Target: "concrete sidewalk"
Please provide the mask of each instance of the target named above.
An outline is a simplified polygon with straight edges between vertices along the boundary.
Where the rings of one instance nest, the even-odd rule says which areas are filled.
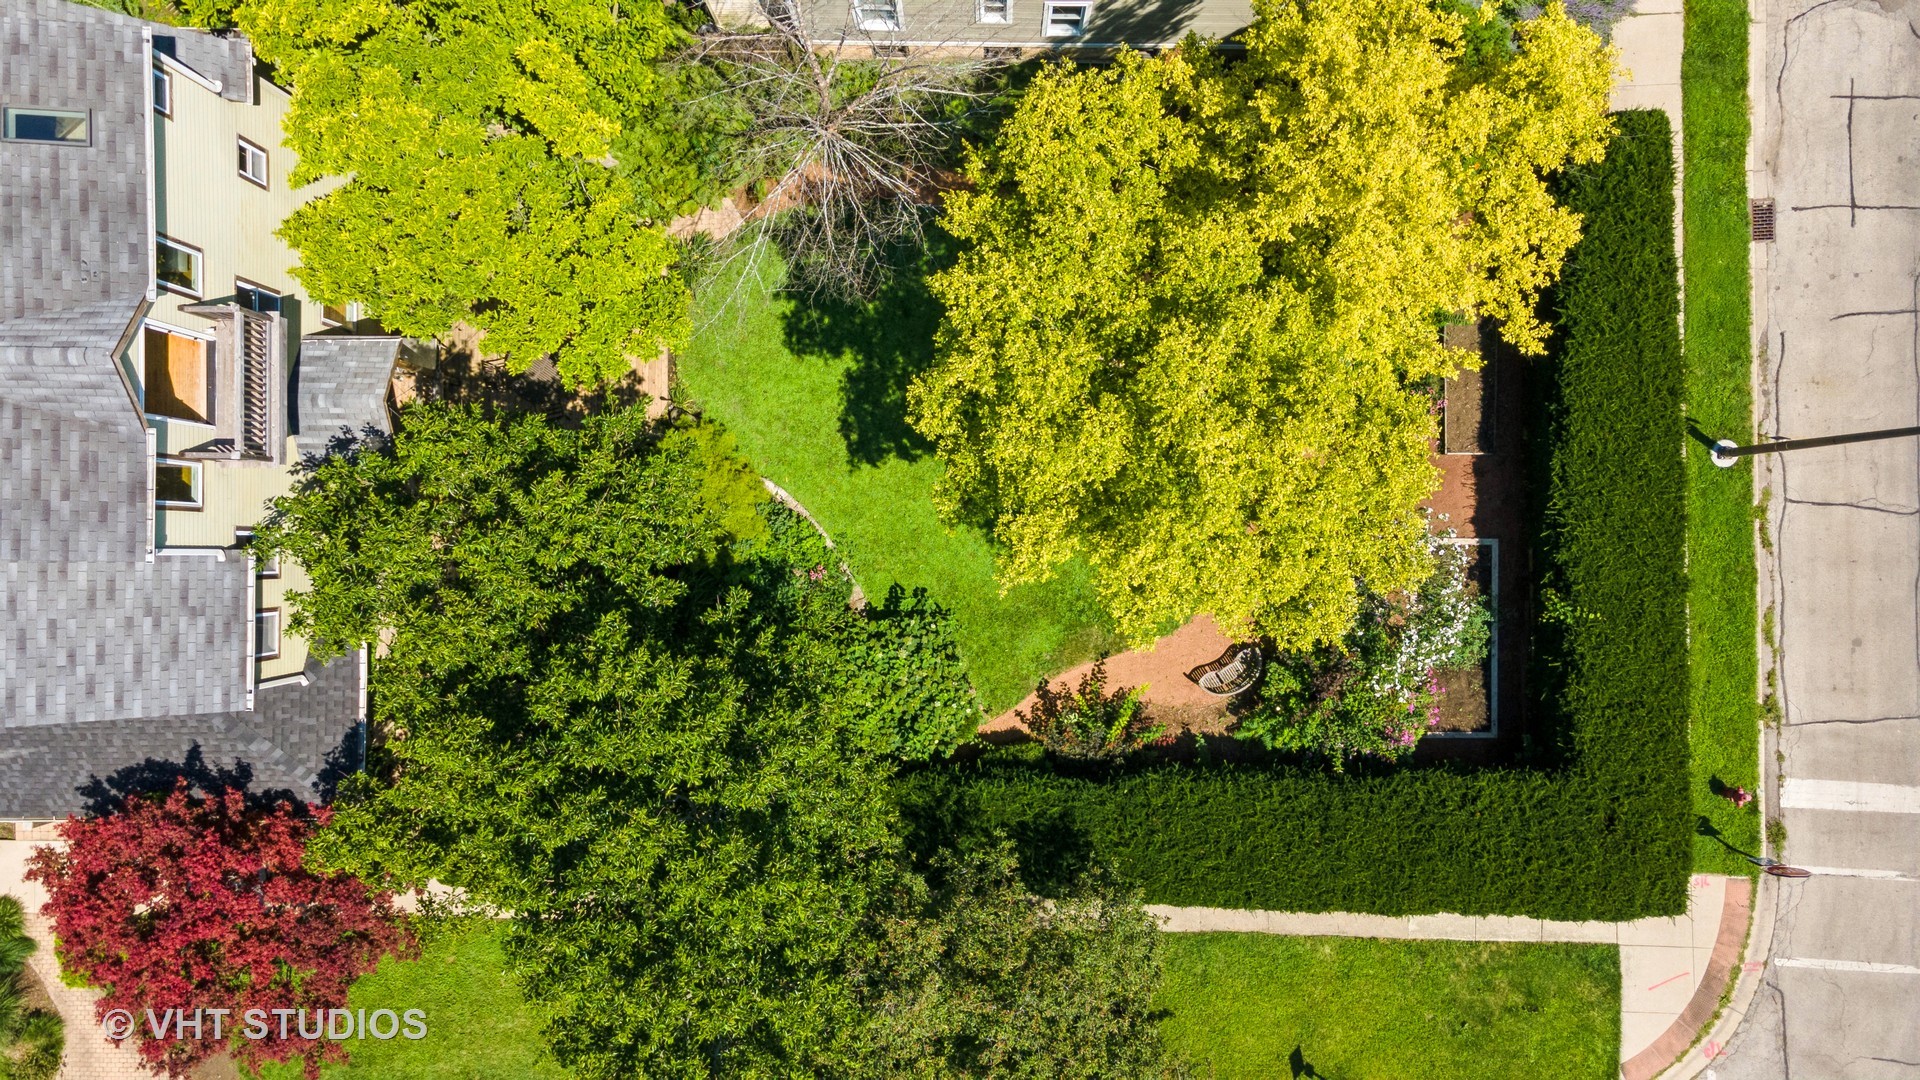
[[[1648,1080],[1683,1055],[1715,1012],[1746,939],[1751,885],[1750,880],[1698,874],[1690,882],[1688,914],[1623,922],[1570,922],[1501,916],[1435,915],[1400,917],[1338,913],[1312,914],[1154,905],[1148,907],[1166,932],[1233,932],[1426,940],[1588,943],[1614,944],[1620,946],[1622,1074],[1627,1080]]]

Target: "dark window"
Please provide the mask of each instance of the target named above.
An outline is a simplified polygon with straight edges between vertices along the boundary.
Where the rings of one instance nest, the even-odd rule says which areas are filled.
[[[5,112],[5,137],[10,140],[61,143],[83,145],[90,144],[90,115],[85,111],[7,108]]]
[[[160,506],[190,509],[197,509],[201,506],[199,489],[200,467],[197,463],[161,459],[156,465],[155,478],[155,500]]]
[[[265,313],[277,313],[281,311],[281,294],[269,289],[238,279],[235,284],[236,299],[241,306],[253,311]]]
[[[171,116],[171,75],[157,67],[152,70],[154,109],[163,116]]]

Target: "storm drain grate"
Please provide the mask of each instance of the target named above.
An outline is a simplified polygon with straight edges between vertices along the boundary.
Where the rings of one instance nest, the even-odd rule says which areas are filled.
[[[1749,202],[1750,214],[1751,240],[1755,242],[1770,242],[1774,240],[1775,232],[1775,204],[1773,199],[1754,199]]]

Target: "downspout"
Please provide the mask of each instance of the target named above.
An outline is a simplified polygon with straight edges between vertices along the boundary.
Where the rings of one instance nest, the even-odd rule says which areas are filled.
[[[152,68],[155,62],[152,27],[142,27],[142,38],[144,47],[142,81],[144,88],[144,160],[146,176],[147,258],[148,279],[145,297],[150,304],[158,298],[157,267],[157,172],[154,129],[158,122],[154,105]]]
[[[245,657],[244,661],[245,711],[254,711],[257,674],[257,582],[255,556],[250,548],[245,551]]]

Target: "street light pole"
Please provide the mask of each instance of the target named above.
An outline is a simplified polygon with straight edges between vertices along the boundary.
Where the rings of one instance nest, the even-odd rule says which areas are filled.
[[[1848,434],[1780,441],[1744,446],[1740,446],[1724,439],[1715,442],[1709,452],[1715,466],[1730,467],[1744,457],[1795,450],[1905,437],[1920,436],[1920,426]]]

